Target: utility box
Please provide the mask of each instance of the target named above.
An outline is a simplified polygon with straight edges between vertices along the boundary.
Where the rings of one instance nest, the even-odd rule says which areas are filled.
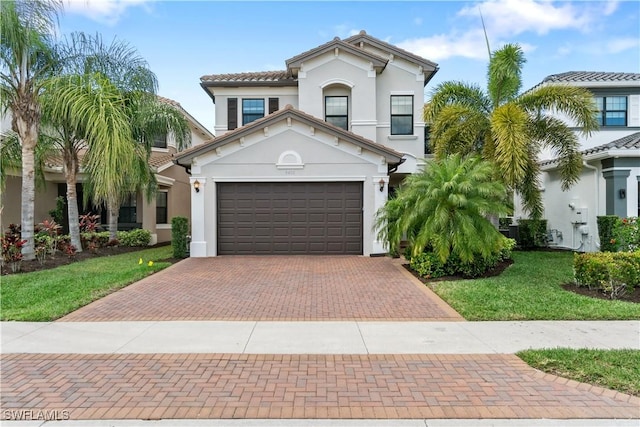
[[[571,222],[574,224],[586,224],[588,221],[588,208],[584,207],[580,207],[582,208],[576,208],[572,211],[572,215]]]

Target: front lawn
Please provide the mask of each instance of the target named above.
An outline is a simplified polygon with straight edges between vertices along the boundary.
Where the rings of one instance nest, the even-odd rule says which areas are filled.
[[[621,320],[640,319],[640,304],[628,302],[596,299],[576,294],[562,289],[561,284],[571,282],[573,278],[572,262],[573,254],[569,252],[533,252],[513,252],[514,264],[509,267],[499,276],[484,279],[432,282],[428,285],[467,320],[499,321],[522,320]]]
[[[526,350],[516,354],[527,363],[537,369],[551,374],[633,395],[640,397],[640,350],[618,350],[558,349],[545,349],[541,350]]]
[[[156,262],[173,256],[171,245],[112,256],[106,256],[78,262],[48,270],[3,276],[0,291],[0,320],[29,321],[48,321],[57,319],[91,302],[171,265],[169,262]],[[149,261],[154,261],[152,266],[147,265]],[[139,264],[140,257],[144,263]]]

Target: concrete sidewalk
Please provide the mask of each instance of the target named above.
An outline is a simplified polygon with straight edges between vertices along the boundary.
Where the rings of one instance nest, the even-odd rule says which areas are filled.
[[[562,347],[612,349],[627,348],[640,350],[640,321],[537,321],[515,322],[398,322],[356,321],[281,322],[263,321],[162,321],[126,322],[1,322],[0,327],[2,353],[81,354],[107,354],[212,353],[258,354],[510,354],[527,349]]]

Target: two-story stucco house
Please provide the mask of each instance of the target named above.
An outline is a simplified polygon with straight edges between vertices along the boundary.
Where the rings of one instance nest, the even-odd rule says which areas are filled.
[[[541,153],[542,178],[540,184],[543,191],[544,218],[548,220],[549,235],[552,245],[580,251],[598,251],[600,246],[596,218],[602,215],[617,215],[621,217],[639,216],[640,211],[640,73],[590,72],[567,72],[546,77],[541,84],[565,84],[583,87],[592,92],[598,109],[599,129],[586,138],[576,127],[584,160],[582,173],[579,182],[567,191],[562,191],[556,158],[549,151]],[[515,213],[516,217],[527,217],[518,208]],[[570,119],[562,117],[570,123]]]
[[[151,243],[171,241],[171,218],[175,216],[190,216],[190,188],[189,177],[184,169],[174,164],[171,156],[177,152],[176,144],[172,135],[164,135],[155,139],[149,162],[154,170],[158,186],[157,197],[149,202],[142,194],[132,194],[123,201],[119,212],[118,229],[144,228],[151,232]],[[56,197],[61,196],[66,198],[66,186],[62,159],[57,156],[53,156],[46,160],[44,174],[45,182],[43,186],[37,188],[35,200],[35,221],[39,222],[50,217],[49,211],[56,207]],[[21,170],[5,171],[7,175],[6,186],[1,196],[0,222],[5,227],[12,223],[20,223],[21,219],[20,209],[21,205]],[[191,147],[199,145],[214,138],[213,134],[202,125],[177,102],[168,98],[158,97],[160,101],[171,105],[180,111],[188,122],[191,132]],[[106,211],[94,206],[83,207],[83,183],[87,177],[81,167],[76,188],[80,213],[92,212],[100,214],[102,223],[107,224]],[[11,128],[9,116],[4,116],[2,122],[2,132]],[[67,210],[65,205],[64,217],[66,226]]]
[[[420,168],[425,153],[423,111],[425,86],[438,70],[437,64],[361,32],[346,39],[337,38],[285,61],[286,69],[281,71],[209,75],[201,77],[201,85],[215,103],[215,140],[176,155],[175,162],[191,172],[192,257],[200,257],[224,254],[377,254],[386,252],[374,229],[375,212],[387,201],[389,189]]]

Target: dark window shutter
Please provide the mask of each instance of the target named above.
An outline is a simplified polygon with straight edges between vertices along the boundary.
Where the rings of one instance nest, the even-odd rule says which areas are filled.
[[[227,113],[228,117],[227,129],[230,130],[236,129],[238,121],[237,119],[238,115],[238,107],[237,98],[231,98],[227,99],[228,109]]]
[[[278,110],[279,108],[279,98],[269,98],[268,110],[269,114],[270,114]]]

